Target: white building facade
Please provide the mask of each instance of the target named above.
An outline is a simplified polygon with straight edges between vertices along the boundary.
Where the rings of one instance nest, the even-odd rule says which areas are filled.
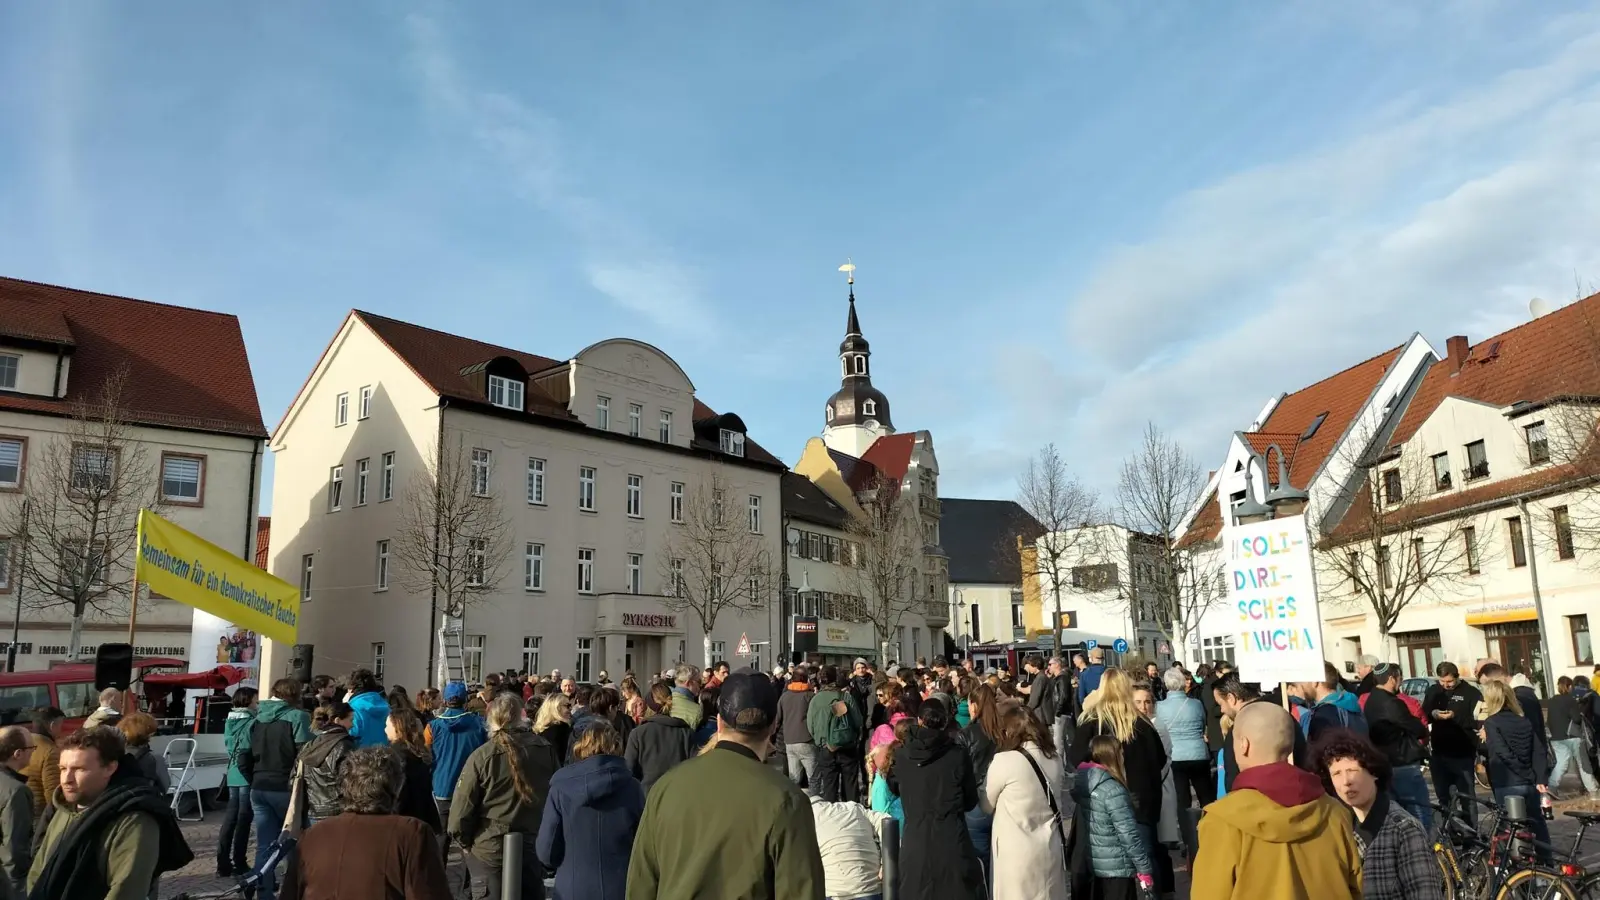
[[[1154,538],[1115,524],[1089,525],[1066,532],[1041,535],[1034,543],[1044,618],[1043,629],[1052,630],[1058,610],[1063,624],[1062,647],[1075,650],[1091,640],[1111,652],[1119,639],[1127,642],[1125,655],[1136,655],[1166,665],[1176,658],[1169,638],[1170,624],[1162,619],[1157,583],[1162,576],[1161,555]]]
[[[462,662],[469,682],[491,671],[560,671],[585,681],[656,672],[683,660],[701,664],[705,636],[713,659],[739,664],[770,662],[773,635],[780,632],[778,579],[763,582],[769,597],[754,611],[722,610],[707,635],[697,615],[670,602],[669,534],[683,527],[686,503],[715,478],[775,568],[784,550],[779,483],[783,465],[748,437],[738,416],[716,414],[698,400],[689,378],[671,358],[648,344],[625,339],[602,341],[561,362],[356,311],[347,318],[272,438],[276,462],[270,572],[303,587],[302,642],[312,644],[318,672],[370,666],[391,683],[430,684],[436,665],[441,611],[429,591],[406,589],[397,552],[403,492],[426,471],[439,446],[470,452],[476,489],[499,499],[512,533],[504,577],[467,606],[461,628]],[[742,635],[754,646],[752,657],[735,656]]]

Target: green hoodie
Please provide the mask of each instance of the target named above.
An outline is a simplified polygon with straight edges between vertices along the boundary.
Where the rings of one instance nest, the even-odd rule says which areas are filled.
[[[309,713],[297,704],[293,704],[274,698],[260,700],[255,717],[258,723],[268,723],[281,720],[290,722],[293,726],[294,742],[297,746],[308,743],[314,736],[311,727],[311,718]]]
[[[250,751],[251,729],[256,721],[255,713],[247,707],[237,707],[232,709],[226,719],[224,732],[225,746],[229,759],[226,782],[229,787],[247,787],[249,782],[239,769],[238,760]]]

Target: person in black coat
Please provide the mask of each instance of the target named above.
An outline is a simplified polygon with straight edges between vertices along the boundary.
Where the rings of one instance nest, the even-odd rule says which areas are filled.
[[[977,685],[968,696],[968,707],[971,720],[966,727],[957,732],[955,740],[967,753],[970,758],[977,787],[982,792],[990,764],[998,751],[997,744],[1001,720],[1000,694],[986,683]],[[966,813],[968,830],[977,854],[985,868],[985,873],[992,891],[991,851],[993,815],[984,813],[981,804]]]
[[[897,751],[894,765],[887,778],[889,789],[901,798],[904,815],[899,896],[905,900],[974,900],[984,895],[984,878],[967,825],[966,813],[978,805],[979,795],[973,767],[966,750],[947,736],[951,717],[940,701],[925,701],[905,746]]]
[[[647,712],[646,719],[632,730],[625,747],[625,762],[633,776],[639,780],[646,792],[670,769],[691,757],[694,752],[694,731],[683,720],[671,715],[663,704],[662,712]]]
[[[426,744],[422,719],[413,709],[392,709],[386,723],[386,734],[393,749],[398,753],[403,766],[404,777],[395,814],[415,818],[427,825],[435,835],[443,834],[443,823],[432,795],[432,754]]]

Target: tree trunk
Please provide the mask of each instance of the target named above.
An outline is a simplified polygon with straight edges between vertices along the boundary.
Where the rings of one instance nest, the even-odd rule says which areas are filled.
[[[1051,631],[1053,635],[1054,644],[1051,655],[1058,655],[1063,654],[1061,620],[1061,603],[1059,586],[1053,590],[1054,611],[1051,618]]]
[[[1180,621],[1175,620],[1173,624],[1173,636],[1172,657],[1174,662],[1182,660],[1187,653],[1188,643],[1188,632],[1184,624]]]
[[[69,640],[67,656],[69,660],[75,661],[79,658],[81,647],[81,641],[84,616],[81,612],[72,616],[69,632]]]
[[[706,627],[703,639],[703,646],[705,667],[708,671],[712,666],[714,662],[712,658],[710,629]]]
[[[881,656],[880,665],[886,670],[890,660],[889,653],[889,641],[885,638],[880,643],[880,652]]]

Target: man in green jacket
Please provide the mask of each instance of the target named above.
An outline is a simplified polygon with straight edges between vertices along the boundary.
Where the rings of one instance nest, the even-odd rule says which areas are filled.
[[[700,703],[698,698],[703,684],[700,670],[695,666],[685,663],[677,666],[674,672],[674,685],[669,711],[671,715],[683,721],[692,729],[698,728],[704,718]]]
[[[863,716],[853,696],[847,690],[837,667],[830,665],[822,668],[819,674],[819,688],[808,706],[806,720],[808,728],[817,746],[816,767],[819,797],[829,802],[858,801],[860,796],[858,780],[861,770],[860,738],[862,734]]]
[[[671,769],[650,792],[633,847],[627,879],[627,900],[724,900],[825,900],[825,878],[810,804],[805,794],[779,771],[763,763],[775,725],[779,690],[761,673],[738,672],[723,682],[718,700],[718,731],[712,749]]]

